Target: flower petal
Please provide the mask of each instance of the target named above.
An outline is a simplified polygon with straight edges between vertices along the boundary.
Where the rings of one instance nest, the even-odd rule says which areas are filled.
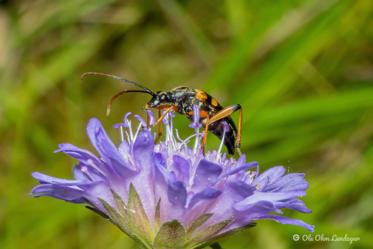
[[[298,211],[304,213],[311,213],[312,211],[306,207],[305,203],[301,200],[295,199],[291,200],[289,200],[284,202],[276,203],[276,206],[279,208],[286,208]]]
[[[273,212],[282,213],[281,210],[276,207],[273,202],[268,201],[264,200],[261,200],[254,203],[250,203],[245,205],[240,204],[242,203],[236,203],[233,208],[237,211],[241,212],[245,212],[246,215],[250,217],[256,217],[261,216],[270,212]]]
[[[278,179],[274,182],[271,183],[273,184],[268,184],[264,186],[263,191],[277,191],[281,192],[292,191],[301,191],[306,190],[309,186],[308,182],[304,179],[304,174],[302,173],[292,173],[284,176]]]
[[[106,209],[104,208],[100,199],[104,200],[104,201],[112,206],[115,206],[114,199],[110,188],[107,183],[103,182],[96,182],[96,183],[84,186],[81,187],[84,191],[84,198],[88,200],[89,203],[101,211],[105,213],[106,213]]]
[[[74,158],[87,165],[90,165],[98,170],[100,170],[101,167],[102,169],[102,162],[92,153],[86,150],[82,149],[79,148],[73,145],[68,143],[63,143],[65,144],[59,144],[59,149],[54,152],[62,152]]]
[[[310,231],[310,232],[314,232],[314,226],[304,222],[305,221],[299,220],[277,215],[267,215],[259,218],[262,219],[271,219],[276,221],[282,224],[287,224],[300,226],[304,227]]]
[[[197,167],[194,178],[194,182],[193,186],[196,188],[201,189],[213,184],[217,182],[218,178],[222,172],[222,167],[217,164],[212,162],[205,159],[202,159],[197,166]]]
[[[94,168],[89,166],[90,165],[85,165],[81,163],[81,164],[76,165],[73,170],[74,177],[78,180],[83,181],[101,181],[107,178],[101,173]]]
[[[187,192],[183,182],[181,181],[177,181],[175,176],[173,175],[175,174],[170,174],[170,176],[167,183],[168,185],[167,193],[168,197],[168,199],[173,205],[181,207],[184,207],[186,202],[187,196]]]
[[[82,181],[74,180],[69,180],[58,178],[52,177],[39,172],[33,172],[32,175],[33,177],[43,184],[47,183],[52,184],[69,185],[74,185],[82,183],[80,182]]]
[[[276,166],[267,170],[256,177],[253,183],[262,187],[263,187],[274,182],[285,174],[286,171],[284,167],[282,166]]]
[[[133,173],[131,169],[129,168],[116,147],[110,139],[102,126],[101,122],[97,118],[92,118],[89,122],[87,128],[87,132],[92,144],[100,154],[104,161],[105,161],[108,168],[111,166],[113,171],[121,177],[125,177]]]
[[[275,203],[287,200],[301,196],[305,195],[304,191],[283,192],[260,192],[256,191],[254,194],[239,202],[235,204],[235,209],[239,210],[241,211],[250,209],[250,208],[258,202],[263,201],[267,201],[272,203],[275,204]]]
[[[133,154],[134,158],[137,162],[138,165],[142,165],[147,166],[150,161],[152,161],[152,157],[154,146],[154,138],[151,132],[147,130],[142,130],[144,131],[139,132],[133,146]]]
[[[132,155],[135,165],[139,172],[135,177],[133,177],[132,183],[136,188],[136,190],[141,200],[146,213],[151,218],[154,214],[156,206],[156,201],[154,193],[155,184],[154,179],[154,161],[153,157],[154,149],[154,139],[152,133],[148,130],[142,130],[137,136],[132,148]]]
[[[89,122],[87,128],[87,132],[92,144],[104,159],[106,162],[110,163],[110,160],[107,160],[107,159],[117,160],[115,161],[121,162],[122,160],[121,156],[120,156],[116,147],[110,139],[104,129],[101,123],[98,119],[94,118],[92,118]]]
[[[229,183],[229,187],[237,194],[241,197],[244,198],[245,198],[253,194],[256,189],[255,187],[248,184],[242,181],[233,181]]]
[[[191,200],[189,201],[188,208],[191,208],[199,202],[203,200],[215,199],[216,198],[222,193],[221,191],[213,188],[207,187],[202,191],[192,196]]]
[[[84,193],[84,191],[74,186],[59,185],[53,184],[42,184],[33,188],[31,193],[33,197],[48,196],[67,201],[77,203],[83,203],[84,201],[83,197]]]
[[[189,182],[190,166],[190,162],[188,161],[184,158],[178,155],[174,155],[173,158],[173,167],[175,170],[176,175],[178,179],[182,180],[184,182]]]
[[[184,207],[186,202],[187,196],[187,192],[184,184],[182,181],[178,181],[174,173],[167,170],[165,166],[166,162],[164,158],[161,153],[156,153],[154,156],[154,161],[156,166],[157,172],[159,172],[165,182],[167,186],[167,196],[170,203],[176,206],[183,207]]]
[[[250,168],[256,167],[256,168],[258,167],[258,163],[256,162],[251,162],[249,163],[245,163],[244,165],[237,167],[233,169],[232,169],[224,174],[224,176],[228,176],[236,174],[240,172],[241,171],[245,171]]]

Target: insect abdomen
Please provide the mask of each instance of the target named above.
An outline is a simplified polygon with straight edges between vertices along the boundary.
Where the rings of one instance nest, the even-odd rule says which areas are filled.
[[[215,122],[209,125],[209,130],[221,140],[223,139],[223,135],[225,136],[224,140],[223,142],[227,149],[229,154],[234,154],[235,150],[235,143],[237,134],[237,130],[234,123],[231,118],[225,118],[223,119]],[[224,129],[227,124],[228,126],[226,130],[224,135]]]

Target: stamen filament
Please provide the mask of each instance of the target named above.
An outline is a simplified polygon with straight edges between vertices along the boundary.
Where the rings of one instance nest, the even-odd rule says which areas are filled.
[[[124,133],[123,128],[124,127],[120,126],[120,130],[121,142],[125,141],[124,140]]]
[[[226,131],[224,130],[222,138],[217,152],[218,153],[217,158],[218,156],[218,160],[220,160],[222,148],[223,148],[225,138],[226,134]]]

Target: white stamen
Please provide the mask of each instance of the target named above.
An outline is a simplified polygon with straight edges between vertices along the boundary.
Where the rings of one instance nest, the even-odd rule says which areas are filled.
[[[196,136],[195,141],[193,152],[196,153],[199,146],[200,137],[199,132],[199,128],[197,128],[195,129],[195,133],[194,135]]]
[[[127,131],[126,129],[125,133],[127,142],[128,142],[129,145],[132,141],[128,132]]]
[[[175,138],[173,134],[173,127],[172,118],[170,113],[168,113],[166,117],[167,123],[165,124],[166,130],[166,143],[171,146],[167,147],[171,150],[173,149],[174,151],[176,148],[176,142]]]
[[[137,136],[140,131],[142,126],[141,122],[140,122],[137,128],[135,135],[133,139],[133,142],[137,137]]]
[[[184,140],[181,141],[179,148],[182,148],[182,146],[187,146],[187,145],[193,137],[197,136],[197,134],[192,134],[194,135],[191,135]]]
[[[172,119],[171,114],[169,114],[169,124],[170,136],[170,140],[172,145],[175,150],[176,148],[176,144],[175,137],[173,133],[173,117]]]
[[[176,139],[180,141],[177,141],[181,143],[185,140],[181,139],[181,138],[179,134],[178,129],[175,129]]]
[[[224,129],[222,140],[221,138],[221,140],[217,153],[218,154],[217,157],[219,161],[221,157],[221,152],[223,147],[226,133]]]
[[[128,128],[131,140],[132,141],[134,141],[134,138],[132,129],[132,125],[130,120],[128,120]]]
[[[120,128],[121,142],[125,141],[124,140],[124,133],[123,128],[121,125]]]

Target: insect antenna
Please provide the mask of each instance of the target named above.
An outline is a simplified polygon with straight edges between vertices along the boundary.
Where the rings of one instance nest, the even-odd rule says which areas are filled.
[[[111,97],[107,105],[106,115],[109,116],[111,112],[112,106],[112,104],[117,98],[126,93],[148,93],[147,91],[143,90],[125,90],[127,89],[123,90],[117,93]]]
[[[119,76],[114,75],[105,73],[97,72],[86,72],[81,75],[81,80],[83,80],[88,76],[102,76],[111,78],[115,80],[122,81],[120,82],[131,84],[143,89],[141,92],[147,93],[153,96],[156,94],[151,90],[149,88],[145,87],[138,83],[134,81],[128,80]]]

